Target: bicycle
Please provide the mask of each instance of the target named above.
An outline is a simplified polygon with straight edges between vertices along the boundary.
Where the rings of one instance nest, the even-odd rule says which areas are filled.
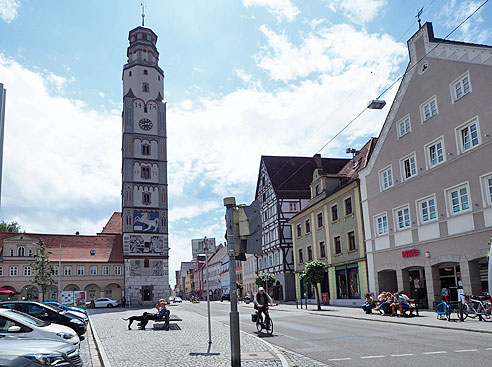
[[[466,305],[466,312],[469,317],[474,319],[478,316],[480,320],[487,322],[492,322],[492,317],[491,306],[490,302],[485,301],[490,297],[480,296],[471,296],[465,295]]]
[[[269,314],[269,308],[268,306],[264,306],[262,311],[264,312],[260,313],[258,313],[256,320],[256,326],[259,333],[261,333],[263,329],[265,329],[267,334],[271,336],[273,333],[273,322]],[[263,320],[263,318],[262,313],[264,313],[265,315],[265,320]]]
[[[437,319],[447,319],[447,321],[451,321],[451,314],[456,313],[458,317],[461,321],[464,321],[468,315],[467,311],[466,304],[463,304],[463,308],[462,319],[461,316],[461,311],[458,303],[454,302],[452,304],[448,300],[448,296],[442,296],[442,302],[437,305],[436,307]]]

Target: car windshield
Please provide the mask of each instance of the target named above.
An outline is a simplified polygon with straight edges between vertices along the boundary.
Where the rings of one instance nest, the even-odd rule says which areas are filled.
[[[61,308],[56,306],[52,304],[44,304],[43,306],[48,309],[57,313],[66,313],[66,311]]]
[[[19,321],[27,323],[31,325],[41,327],[47,326],[51,323],[43,321],[37,318],[27,314],[25,314],[16,310],[11,310],[12,316],[14,318]]]

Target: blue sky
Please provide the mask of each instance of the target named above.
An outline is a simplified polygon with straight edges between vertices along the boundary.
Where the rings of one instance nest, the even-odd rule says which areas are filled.
[[[250,202],[253,198],[261,155],[313,155],[337,132],[404,71],[408,60],[406,41],[417,29],[415,13],[424,6],[423,21],[433,21],[435,37],[444,37],[483,2],[470,0],[308,0],[190,0],[168,1],[146,0],[146,23],[159,37],[160,66],[165,72],[165,98],[168,103],[168,131],[171,273],[191,257],[190,240],[204,236],[215,237],[221,242],[224,234],[222,197],[236,196],[238,202]],[[100,231],[113,212],[121,210],[121,133],[122,67],[126,60],[128,30],[140,25],[140,1],[116,0],[94,1],[0,0],[0,81],[8,89],[4,148],[1,220],[17,220],[26,232],[93,234]],[[321,152],[323,156],[346,157],[345,147],[361,147],[370,136],[377,136],[388,111],[387,107],[381,111],[367,111],[348,129]],[[449,39],[492,45],[491,4],[487,5],[456,31]],[[389,106],[399,84],[384,96]]]

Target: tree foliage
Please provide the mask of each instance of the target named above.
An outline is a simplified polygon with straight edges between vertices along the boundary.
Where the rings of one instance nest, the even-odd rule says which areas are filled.
[[[322,282],[325,276],[325,270],[328,266],[323,262],[316,260],[312,260],[314,261],[308,262],[305,266],[304,271],[300,274],[300,278],[304,285],[309,286],[314,286],[316,294],[318,310],[321,310],[320,296],[318,287],[317,285]]]
[[[13,221],[9,222],[6,222],[2,220],[0,223],[0,232],[7,232],[14,233],[18,233],[21,231],[21,227],[20,226],[17,222]]]
[[[42,301],[44,302],[45,293],[48,287],[56,283],[53,277],[53,266],[50,264],[49,255],[53,253],[49,250],[48,251],[44,242],[41,239],[40,243],[36,244],[37,250],[34,255],[34,260],[31,266],[34,274],[34,278],[30,280],[32,284],[41,288],[42,290],[43,297]]]
[[[267,289],[273,286],[275,282],[275,277],[273,274],[269,273],[261,273],[256,276],[255,283],[257,285],[260,287],[265,287],[263,288]],[[267,278],[267,285],[265,285],[265,278]]]

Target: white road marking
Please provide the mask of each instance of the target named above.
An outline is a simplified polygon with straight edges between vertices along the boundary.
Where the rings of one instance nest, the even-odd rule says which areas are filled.
[[[412,356],[415,354],[411,353],[407,353],[409,354],[395,354],[390,356],[393,357],[399,357],[408,356]]]
[[[335,359],[329,359],[329,361],[338,361],[349,360],[352,358],[339,358]]]
[[[492,348],[485,348],[485,350],[492,350]]]
[[[470,349],[466,350],[455,350],[454,352],[458,353],[465,352],[475,352],[479,350],[476,349]]]
[[[426,352],[422,353],[425,355],[434,354],[443,354],[448,352],[445,351],[437,351],[433,352]]]
[[[359,358],[364,359],[380,358],[384,358],[387,356],[382,355],[378,355],[376,356],[364,356]]]

